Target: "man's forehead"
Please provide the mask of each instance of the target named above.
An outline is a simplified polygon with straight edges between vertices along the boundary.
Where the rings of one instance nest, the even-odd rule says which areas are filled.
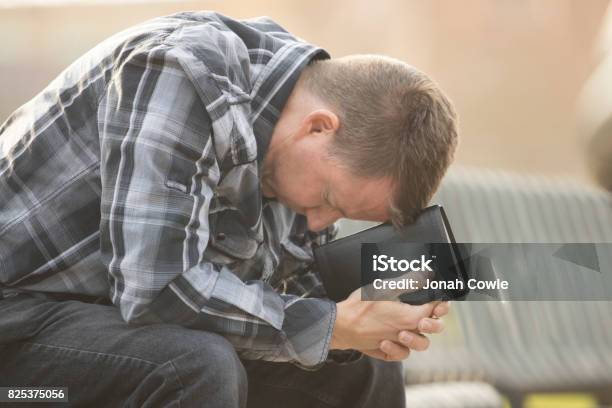
[[[390,202],[392,191],[392,185],[387,179],[359,179],[345,182],[338,185],[336,197],[337,203],[350,219],[355,219],[377,221],[385,221],[390,219]]]

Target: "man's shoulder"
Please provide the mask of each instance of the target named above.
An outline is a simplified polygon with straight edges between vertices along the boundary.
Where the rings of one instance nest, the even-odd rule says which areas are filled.
[[[149,21],[154,23],[161,21],[176,22],[179,26],[186,27],[204,27],[212,30],[216,30],[222,38],[227,38],[228,35],[232,35],[241,40],[247,48],[265,48],[274,51],[274,47],[282,47],[283,43],[287,41],[302,41],[290,33],[278,23],[266,16],[257,17],[246,19],[236,19],[214,11],[187,11],[156,18]],[[266,37],[272,42],[264,43],[253,41],[262,37]],[[206,40],[214,42],[219,39],[215,36]]]
[[[282,49],[289,44],[302,42],[268,17],[261,17],[245,20],[237,20],[216,12],[182,12],[161,18],[170,21],[180,21],[180,27],[164,40],[166,44],[184,51],[184,56],[189,55],[193,57],[192,63],[205,65],[210,74],[216,79],[220,87],[229,92],[238,90],[248,93],[265,65]]]

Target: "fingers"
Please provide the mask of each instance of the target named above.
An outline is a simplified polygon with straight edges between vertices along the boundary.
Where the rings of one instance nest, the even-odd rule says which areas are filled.
[[[408,348],[389,340],[384,340],[380,342],[379,349],[361,351],[365,354],[371,357],[386,361],[399,361],[404,360],[408,358],[411,350]]]
[[[433,302],[421,305],[410,305],[399,303],[397,306],[409,308],[405,313],[403,320],[400,320],[400,327],[409,330],[417,330],[424,333],[440,333],[444,328],[444,324],[442,320],[437,318],[447,315],[450,307],[448,302]]]
[[[362,350],[361,352],[364,354],[377,359],[385,361],[389,361],[387,358],[386,354],[381,351],[377,349],[372,349],[374,350]]]
[[[416,333],[405,331],[401,331],[398,335],[398,342],[403,346],[410,349],[417,351],[425,351],[429,347],[430,341],[428,338],[423,335]]]
[[[400,361],[408,358],[410,353],[410,349],[394,342],[389,340],[384,340],[380,342],[379,350],[385,354],[385,360],[390,361]]]
[[[444,323],[442,319],[426,318],[422,318],[419,322],[417,327],[419,332],[431,334],[443,332],[444,328]]]
[[[434,305],[430,303],[419,305],[412,305],[399,302],[387,302],[390,304],[389,308],[393,308],[393,312],[396,316],[397,327],[402,329],[411,330],[415,330],[420,320],[427,317],[429,317],[433,314]]]
[[[447,315],[449,311],[450,307],[450,302],[446,301],[438,304],[434,307],[433,311],[432,316],[441,317]]]
[[[428,338],[421,334],[405,331],[401,331],[398,335],[397,343],[390,340],[384,340],[380,342],[379,349],[367,350],[362,350],[363,353],[371,357],[386,361],[399,361],[407,359],[409,357],[411,350],[418,351],[424,351],[429,347],[430,343]]]
[[[384,302],[392,313],[397,315],[397,328],[407,330],[418,331],[425,333],[440,333],[444,328],[443,322],[439,319],[432,318],[432,316],[439,317],[446,315],[449,309],[448,302],[433,302],[420,305],[412,305],[399,302]]]

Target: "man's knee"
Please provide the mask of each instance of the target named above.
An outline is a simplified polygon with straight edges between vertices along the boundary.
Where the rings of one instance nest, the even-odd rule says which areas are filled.
[[[242,387],[246,393],[247,378],[246,371],[238,356],[236,351],[232,344],[223,337],[213,333],[205,333],[206,335],[201,337],[200,348],[189,354],[173,360],[173,364],[176,366],[178,362],[193,359],[200,372],[205,376],[207,372],[214,376],[214,381],[224,387],[232,388],[237,392],[241,392]]]
[[[245,370],[232,344],[222,336],[214,333],[187,329],[176,326],[161,326],[157,328],[151,327],[157,335],[152,345],[159,353],[156,359],[161,371],[165,373],[171,373],[180,387],[182,403],[186,405],[215,406],[244,406],[247,392],[247,378]]]
[[[360,361],[360,375],[364,382],[369,383],[374,387],[378,389],[382,387],[389,389],[403,389],[404,383],[403,370],[403,366],[401,362],[392,362],[384,361],[364,356]]]
[[[402,363],[398,362],[389,362],[375,359],[368,356],[364,356],[352,365],[350,368],[346,377],[353,378],[345,386],[348,391],[349,398],[354,398],[353,403],[363,407],[375,407],[379,406],[394,407],[401,407],[405,406],[403,371]]]
[[[228,386],[232,384],[239,385],[246,380],[245,370],[232,344],[222,336],[215,333],[187,329],[177,328],[177,332],[171,336],[171,343],[167,344],[164,358],[179,370],[188,368],[196,377],[204,377],[211,375],[215,380]]]
[[[379,406],[394,407],[405,407],[405,393],[404,388],[403,365],[399,362],[387,362],[365,356],[359,360],[358,369],[354,371],[358,379],[359,385],[352,388],[355,390],[360,390],[357,400],[360,406],[367,407],[375,407]]]

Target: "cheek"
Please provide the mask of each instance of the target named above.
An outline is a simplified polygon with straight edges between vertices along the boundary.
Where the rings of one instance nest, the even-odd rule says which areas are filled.
[[[321,194],[311,177],[302,172],[294,175],[287,173],[279,175],[278,186],[278,190],[277,191],[280,199],[299,207],[304,208],[319,206]]]
[[[281,200],[296,207],[305,208],[321,206],[321,191],[323,184],[317,177],[314,171],[314,166],[319,165],[306,154],[293,154],[293,152],[284,157],[282,161],[276,169],[275,176],[276,192]]]
[[[291,180],[288,185],[286,191],[287,198],[288,200],[297,204],[301,207],[307,208],[310,207],[318,206],[320,200],[318,200],[319,194],[309,185],[307,180],[301,179],[302,180],[297,179],[295,180]]]

